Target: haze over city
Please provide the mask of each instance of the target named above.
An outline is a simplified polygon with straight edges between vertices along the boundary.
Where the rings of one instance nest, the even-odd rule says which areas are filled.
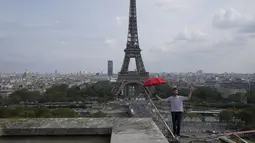
[[[0,72],[23,72],[27,69],[34,72],[52,72],[56,69],[63,72],[72,72],[85,71],[98,72],[107,70],[107,60],[113,60],[114,64],[114,72],[120,71],[124,55],[123,51],[126,47],[126,43],[128,20],[128,9],[129,1],[109,0],[95,0],[91,1],[79,0],[74,1],[66,0],[24,0],[20,1],[16,0],[1,1],[0,10],[0,45],[1,49],[0,56]],[[210,1],[194,0],[190,1],[180,0],[138,0],[137,3],[140,46],[144,63],[147,71],[152,72],[183,72],[196,71],[200,69],[206,72],[247,72],[252,73],[255,71],[253,56],[255,52],[254,46],[255,26],[254,8],[255,0],[250,0],[241,1],[237,0],[216,0]]]

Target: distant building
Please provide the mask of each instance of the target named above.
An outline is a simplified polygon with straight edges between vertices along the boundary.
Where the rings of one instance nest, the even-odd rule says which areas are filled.
[[[28,70],[26,68],[26,70],[23,75],[24,80],[25,79],[28,78],[29,74]]]
[[[108,76],[112,76],[113,74],[113,61],[109,60],[108,63]]]

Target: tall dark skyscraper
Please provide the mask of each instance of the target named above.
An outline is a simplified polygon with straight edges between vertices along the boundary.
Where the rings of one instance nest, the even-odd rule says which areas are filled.
[[[112,76],[113,74],[113,61],[109,60],[108,63],[108,76]]]

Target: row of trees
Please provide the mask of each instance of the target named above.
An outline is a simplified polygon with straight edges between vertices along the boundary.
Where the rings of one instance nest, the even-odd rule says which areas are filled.
[[[20,104],[18,103],[25,102],[45,103],[48,102],[62,102],[81,101],[94,100],[102,103],[114,99],[114,97],[111,91],[112,86],[111,86],[110,82],[106,81],[107,82],[98,82],[94,84],[89,84],[85,85],[86,87],[81,89],[80,87],[76,86],[70,87],[69,89],[68,85],[64,84],[59,85],[55,85],[50,88],[47,89],[45,93],[41,94],[40,92],[36,91],[29,91],[25,89],[18,90],[9,95],[6,99],[1,98],[0,100],[0,104],[3,105]]]
[[[109,81],[102,81],[94,84],[89,84],[85,85],[85,88],[81,88],[77,86],[69,87],[65,84],[57,85],[52,86],[52,87],[47,89],[45,93],[42,94],[36,91],[28,91],[27,89],[23,89],[13,92],[10,96],[5,99],[0,96],[0,105],[6,105],[17,104],[21,102],[36,102],[40,103],[53,102],[62,102],[83,101],[81,102],[94,100],[103,103],[112,100],[116,97],[111,93],[112,85]],[[194,90],[192,97],[192,101],[200,106],[219,106],[219,108],[225,108],[234,107],[230,103],[234,102],[236,107],[244,108],[249,107],[241,103],[244,96],[248,103],[255,103],[255,93],[249,93],[245,95],[240,94],[236,94],[232,95],[227,98],[223,98],[219,92],[215,88],[205,87],[199,87]],[[156,90],[159,95],[164,98],[172,94],[172,90],[167,85],[156,86]],[[186,97],[188,95],[189,89],[181,88],[179,92]],[[226,104],[221,104],[225,101]]]
[[[73,117],[106,117],[106,114],[100,111],[96,113],[92,113],[80,114],[71,109],[67,108],[61,108],[51,109],[44,107],[33,108],[23,107],[14,108],[8,107],[1,107],[0,110],[0,118],[59,118],[66,117],[64,118]]]
[[[222,99],[221,95],[217,90],[216,88],[204,87],[198,87],[193,91],[192,98],[193,101],[199,101],[216,100],[220,100]],[[171,95],[172,94],[172,90],[170,89],[168,85],[159,85],[161,86],[157,86],[156,89],[158,93],[160,96],[165,98]],[[180,94],[184,96],[188,96],[189,90],[190,89],[184,88],[180,88],[179,91]]]
[[[201,104],[201,101],[206,101],[211,102],[220,101],[228,103],[233,102],[238,103],[236,104],[241,104],[244,99],[248,100],[247,101],[247,103],[254,104],[255,104],[255,93],[251,92],[250,92],[246,94],[239,93],[231,95],[226,98],[223,98],[221,94],[218,92],[216,88],[208,87],[197,87],[194,91],[192,95],[192,101],[200,102]],[[165,98],[171,95],[172,94],[172,90],[170,89],[168,85],[161,85],[156,87],[156,90],[160,96]],[[187,88],[182,88],[180,89],[179,90],[180,94],[184,96],[187,96],[189,91]]]
[[[255,105],[253,105],[253,106],[249,108],[236,110],[234,109],[227,109],[220,112],[219,116],[219,120],[222,122],[233,123],[233,122],[237,123],[237,124],[241,129],[246,130],[254,129],[255,127]]]

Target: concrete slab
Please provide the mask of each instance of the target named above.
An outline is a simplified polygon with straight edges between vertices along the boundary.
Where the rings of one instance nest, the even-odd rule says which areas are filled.
[[[111,134],[111,143],[168,143],[167,139],[164,136],[153,121],[152,119],[148,118],[39,118],[35,119],[0,119],[0,136],[21,135],[107,135]]]

